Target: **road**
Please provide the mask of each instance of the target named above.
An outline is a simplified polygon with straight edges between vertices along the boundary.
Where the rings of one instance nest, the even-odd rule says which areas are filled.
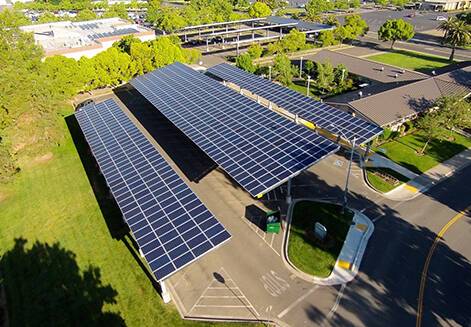
[[[427,193],[407,202],[394,202],[386,200],[380,196],[365,192],[360,179],[354,178],[351,184],[351,205],[359,209],[366,207],[365,213],[375,219],[375,232],[371,238],[357,278],[337,294],[337,302],[332,300],[332,292],[317,293],[289,313],[293,317],[298,316],[297,325],[366,326],[412,326],[416,323],[417,303],[421,275],[425,260],[436,235],[445,224],[460,211],[471,204],[471,166],[440,184]],[[448,325],[455,326],[469,326],[471,322],[471,242],[469,237],[471,230],[471,217],[467,214],[447,231],[432,258],[425,291],[422,326]],[[342,184],[343,174],[334,174],[338,177],[325,176],[330,179],[325,185]],[[327,168],[319,165],[317,169],[320,174]],[[334,186],[333,191],[337,193],[337,197],[339,189]],[[328,189],[319,191],[325,195]],[[306,319],[307,314],[313,319]]]

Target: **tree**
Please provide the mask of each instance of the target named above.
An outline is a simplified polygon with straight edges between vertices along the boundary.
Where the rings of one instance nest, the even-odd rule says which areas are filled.
[[[330,10],[334,8],[333,7],[332,2],[324,0],[309,0],[305,7],[307,16],[310,20],[317,19],[318,16],[322,13]]]
[[[306,46],[306,34],[300,32],[296,29],[292,29],[284,38],[280,40],[281,46],[284,52],[294,52],[305,48]]]
[[[105,12],[102,17],[105,18],[119,17],[123,19],[129,19],[126,6],[123,4],[115,4],[111,6],[105,11]]]
[[[262,2],[256,1],[250,7],[248,11],[249,16],[253,18],[257,18],[270,16],[272,11],[268,5]]]
[[[291,63],[291,61],[286,54],[279,54],[275,57],[274,61],[274,65],[273,69],[274,71],[275,79],[284,85],[287,86],[291,85],[292,83],[294,69]]]
[[[326,91],[330,91],[332,89],[334,82],[335,78],[334,69],[331,63],[327,62],[323,64],[321,63],[316,63],[317,76],[315,82],[317,87]]]
[[[359,15],[349,15],[345,17],[345,22],[343,26],[345,31],[345,39],[349,40],[353,40],[361,36],[365,35],[369,28],[365,20]]]
[[[347,67],[343,64],[339,64],[334,70],[334,81],[338,86],[343,87],[348,79],[348,75],[349,73]]]
[[[258,43],[254,43],[248,48],[247,52],[252,59],[257,59],[261,57],[263,52],[263,47]]]
[[[256,71],[256,66],[253,64],[252,59],[252,58],[249,53],[245,53],[241,55],[239,55],[236,59],[236,66],[248,72],[253,73]]]
[[[340,22],[336,16],[334,15],[328,15],[323,18],[322,23],[332,26],[336,26],[336,27],[340,26]]]
[[[171,33],[186,26],[186,20],[182,17],[180,12],[178,9],[169,7],[163,7],[155,17],[155,21],[153,21],[156,27],[166,32]]]
[[[60,21],[61,19],[52,13],[48,11],[47,11],[40,15],[40,16],[38,20],[38,24],[42,24],[47,23]]]
[[[318,42],[320,42],[322,47],[330,46],[333,45],[338,44],[338,42],[336,38],[334,36],[334,32],[330,31],[332,30],[327,30],[325,31],[321,31],[319,34],[318,39],[317,37]]]
[[[97,19],[97,15],[91,10],[89,9],[85,9],[80,11],[79,11],[74,19],[76,21],[84,21]]]
[[[304,69],[308,75],[312,74],[315,67],[315,66],[314,62],[310,60],[306,60],[304,63]]]
[[[147,11],[146,16],[146,21],[151,23],[154,24],[158,19],[160,13],[161,5],[161,1],[159,0],[150,0],[148,3]]]
[[[451,17],[447,19],[449,20],[443,22],[439,25],[438,29],[445,31],[443,39],[444,43],[452,47],[452,51],[449,58],[451,62],[454,58],[455,51],[457,46],[465,46],[471,43],[471,26],[464,21],[459,19],[455,17]]]
[[[462,97],[457,95],[453,96],[445,96],[440,98],[436,100],[435,105],[443,118],[444,125],[450,132],[456,129],[471,128],[471,103],[466,99],[462,99]]]
[[[394,47],[394,43],[398,40],[406,41],[410,39],[414,36],[414,29],[413,25],[407,22],[402,19],[390,19],[383,24],[378,31],[378,38],[383,41],[392,41],[391,48],[392,50]]]
[[[419,119],[418,123],[418,127],[422,132],[425,138],[425,142],[423,148],[419,151],[419,155],[423,155],[425,152],[427,147],[432,140],[435,139],[441,140],[445,138],[446,129],[443,123],[443,117],[440,112],[441,111],[436,110],[431,112],[426,113],[423,117]]]

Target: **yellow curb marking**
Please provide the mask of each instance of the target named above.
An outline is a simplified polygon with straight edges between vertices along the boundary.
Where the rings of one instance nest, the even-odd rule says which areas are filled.
[[[421,278],[419,291],[418,304],[416,323],[416,327],[420,327],[422,323],[423,307],[424,294],[425,290],[425,286],[427,279],[428,270],[430,265],[431,259],[435,250],[443,236],[449,228],[461,218],[462,218],[467,210],[471,208],[469,205],[467,208],[461,211],[452,218],[440,231],[436,237],[430,249],[425,262],[422,273]]]
[[[351,263],[347,261],[341,260],[338,261],[338,266],[344,269],[349,270],[351,269]]]
[[[356,227],[357,229],[363,232],[364,231],[367,229],[367,225],[365,224],[357,224]]]
[[[406,189],[414,193],[417,193],[418,191],[419,190],[415,187],[409,184],[406,184],[404,185],[405,189]]]

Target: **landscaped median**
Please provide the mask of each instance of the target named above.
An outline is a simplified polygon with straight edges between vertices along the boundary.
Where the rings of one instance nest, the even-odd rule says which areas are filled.
[[[288,268],[298,277],[313,283],[321,285],[337,285],[349,282],[356,276],[368,241],[374,230],[374,226],[371,220],[362,213],[353,209],[347,209],[343,214],[341,205],[308,199],[298,199],[293,202],[288,211],[288,227],[285,233],[283,257]],[[314,229],[316,222],[323,224],[327,230],[327,236],[322,242],[315,237]]]
[[[371,187],[380,192],[386,193],[405,183],[409,181],[410,179],[389,168],[379,167],[367,167],[365,170],[367,180]]]

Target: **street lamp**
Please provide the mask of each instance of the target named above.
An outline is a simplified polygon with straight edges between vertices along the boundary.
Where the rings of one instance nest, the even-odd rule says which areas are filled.
[[[308,98],[310,94],[309,92],[310,86],[310,82],[311,78],[309,74],[307,77],[307,88],[306,95]]]
[[[335,125],[331,124],[328,126],[336,128],[339,134],[343,136],[351,145],[350,159],[347,173],[345,186],[344,189],[343,201],[342,208],[342,212],[346,212],[345,211],[347,205],[348,197],[348,192],[349,180],[351,172],[351,169],[354,151],[356,144],[356,137],[353,137],[353,141],[351,141],[346,137],[344,133],[339,130]]]
[[[302,70],[303,58],[301,55],[300,62],[300,67],[299,76],[301,79],[302,75]]]

